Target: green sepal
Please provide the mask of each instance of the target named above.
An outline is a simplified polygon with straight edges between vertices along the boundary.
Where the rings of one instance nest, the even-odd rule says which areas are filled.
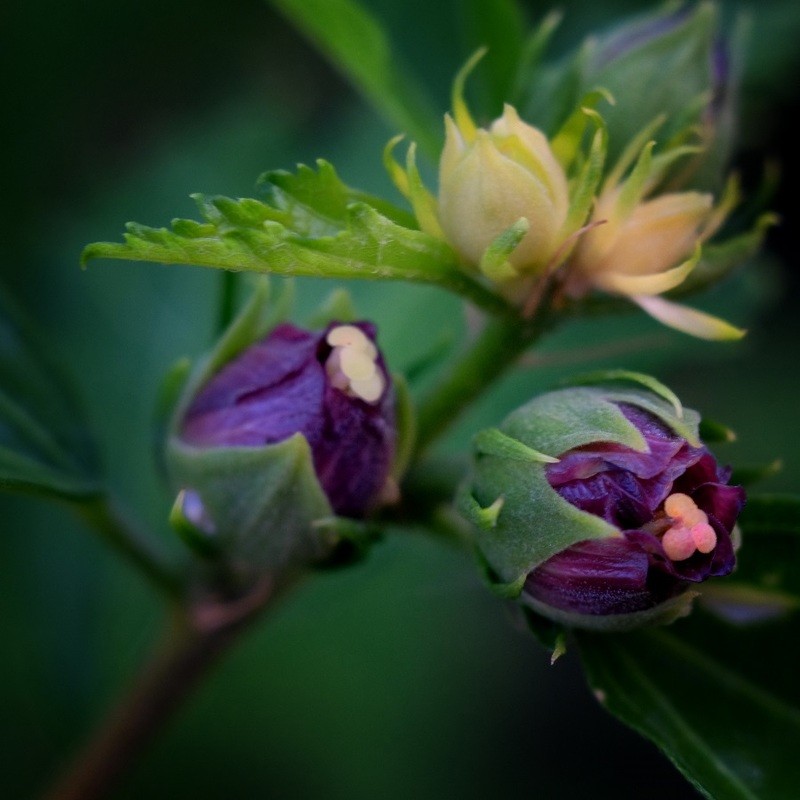
[[[183,394],[183,390],[190,378],[192,367],[191,359],[184,357],[175,362],[168,370],[164,376],[159,387],[153,412],[152,435],[153,450],[158,467],[162,473],[166,473],[166,465],[164,459],[165,445],[171,429],[174,412]]]
[[[484,455],[493,455],[523,462],[544,463],[556,463],[559,459],[538,451],[509,436],[496,428],[490,428],[480,432],[475,436],[473,441],[475,452]]]
[[[527,595],[523,595],[524,603],[534,611],[568,628],[608,633],[626,632],[649,626],[668,625],[689,614],[699,593],[692,590],[689,590],[654,607],[643,611],[606,615],[594,615],[574,613],[549,606]]]
[[[250,345],[263,336],[280,321],[281,304],[270,304],[271,285],[265,277],[256,282],[251,297],[222,335],[211,352],[196,364],[188,377],[184,379],[180,398],[173,404],[172,417],[168,426],[168,435],[174,435],[179,421],[198,389],[215,373]]]
[[[736,433],[730,428],[716,421],[703,417],[699,424],[699,435],[703,442],[708,443],[729,443],[736,440]]]
[[[550,664],[554,664],[560,657],[566,653],[566,629],[558,623],[537,613],[529,608],[522,606],[521,610],[526,626],[540,644],[550,652]]]
[[[530,227],[530,222],[525,218],[521,218],[514,223],[496,237],[489,245],[482,255],[479,266],[481,273],[494,282],[502,282],[517,277],[519,272],[509,263],[508,258],[520,243],[527,233]]]
[[[677,297],[696,293],[719,282],[735,269],[757,253],[761,247],[768,229],[777,223],[778,217],[770,212],[761,215],[751,229],[741,234],[705,245],[699,262],[683,282],[669,295]]]
[[[683,419],[684,412],[683,407],[677,395],[665,385],[651,376],[643,373],[619,369],[607,369],[581,375],[569,379],[570,385],[601,385],[618,382],[631,383],[644,388],[660,397],[672,406],[675,414],[679,419]]]
[[[373,545],[382,539],[384,534],[382,528],[371,522],[339,517],[330,517],[317,520],[313,523],[314,530],[334,542],[332,549],[322,560],[314,563],[314,568],[328,570],[349,566],[365,559]]]
[[[504,582],[492,567],[480,551],[476,550],[475,555],[479,570],[486,584],[495,595],[503,599],[514,600],[518,599],[524,586],[526,576],[522,576],[513,582]],[[463,499],[469,504],[468,498]]]
[[[186,490],[180,490],[169,513],[168,521],[171,526],[187,546],[203,558],[212,559],[219,558],[222,553],[220,542],[215,537],[212,531],[206,531],[194,524],[186,515],[184,509]]]
[[[330,552],[337,541],[327,528],[315,528],[315,521],[332,517],[332,509],[316,477],[309,445],[300,433],[281,442],[263,447],[200,448],[190,447],[173,436],[167,451],[167,464],[174,483],[180,488],[197,491],[214,529],[209,535],[228,564],[239,574],[254,575],[264,571],[274,572],[319,561]]]

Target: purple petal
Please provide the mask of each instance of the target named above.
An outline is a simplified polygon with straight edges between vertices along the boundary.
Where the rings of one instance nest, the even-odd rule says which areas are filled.
[[[539,601],[554,608],[574,613],[593,615],[625,614],[648,609],[678,593],[679,585],[674,581],[666,581],[650,574],[648,556],[636,543],[622,537],[612,537],[581,542],[554,556],[531,572],[526,580],[524,592]]]
[[[376,361],[388,386],[376,405],[352,396],[331,385],[324,366],[332,348],[325,342],[328,331],[338,323],[333,323],[323,331],[306,331],[289,324],[279,325],[264,339],[250,346],[213,376],[200,390],[186,412],[181,430],[183,441],[198,447],[262,446],[282,441],[300,432],[309,442],[317,476],[335,511],[346,516],[362,516],[377,500],[389,474],[395,447],[394,400],[390,377],[381,355]],[[376,331],[372,323],[354,323],[374,342]]]

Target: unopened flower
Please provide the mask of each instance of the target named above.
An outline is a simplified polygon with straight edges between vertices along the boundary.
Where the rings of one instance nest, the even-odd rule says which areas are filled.
[[[447,242],[466,268],[481,273],[515,304],[524,305],[533,280],[554,269],[564,260],[588,213],[593,192],[601,172],[605,140],[598,131],[592,141],[591,155],[577,158],[584,129],[594,112],[589,108],[605,94],[592,92],[565,125],[570,134],[551,140],[539,129],[521,119],[515,107],[505,104],[502,115],[484,128],[476,126],[463,98],[463,86],[466,76],[484,53],[479,50],[456,77],[453,94],[453,113],[445,115],[445,144],[440,158],[438,196],[434,196],[424,187],[416,167],[415,144],[410,146],[405,170],[391,158],[391,151],[401,136],[389,142],[384,161],[393,180],[410,201],[422,231]],[[580,164],[579,175],[569,174],[570,167]]]
[[[252,330],[247,331],[248,312],[243,313],[243,322],[235,324],[188,385],[176,410],[167,447],[167,467],[179,496],[171,520],[199,551],[219,553],[243,576],[316,562],[328,556],[340,539],[335,518],[362,519],[396,496],[395,459],[398,450],[394,384],[375,342],[376,328],[371,322],[331,323],[323,330],[306,330],[287,323],[278,324],[265,337],[254,312],[249,314]]]
[[[446,115],[446,140],[439,167],[439,222],[446,238],[467,263],[477,265],[496,238],[522,218],[527,221],[527,231],[507,260],[519,273],[538,274],[544,269],[563,240],[569,205],[568,183],[564,170],[555,158],[547,138],[542,132],[521,120],[513,107],[506,104],[503,114],[486,129],[475,129],[467,125],[458,125],[451,116]]]
[[[702,581],[729,574],[735,565],[734,527],[745,498],[742,488],[728,485],[730,471],[721,467],[697,436],[698,415],[669,402],[666,392],[588,387],[549,393],[512,413],[498,430],[482,434],[477,441],[476,465],[462,505],[475,523],[478,547],[499,579],[516,587],[521,601],[547,617],[576,627],[616,630],[669,620],[685,612]]]
[[[298,433],[307,440],[312,454],[316,475],[335,513],[359,518],[375,506],[388,479],[394,451],[394,412],[391,379],[374,343],[375,326],[363,322],[350,325],[330,324],[324,331],[307,331],[284,322],[261,341],[256,342],[220,370],[199,391],[186,410],[179,432],[180,440],[194,447],[256,447],[279,443]]]
[[[666,116],[662,133],[664,140],[681,139],[689,131],[704,146],[679,165],[671,180],[680,187],[715,188],[723,181],[734,135],[740,63],[741,26],[737,24],[729,34],[723,30],[720,3],[703,3],[660,6],[593,36],[580,49],[575,61],[581,73],[581,87],[605,86],[617,101],[604,115],[609,131],[609,158],[616,159],[632,138],[657,115]]]

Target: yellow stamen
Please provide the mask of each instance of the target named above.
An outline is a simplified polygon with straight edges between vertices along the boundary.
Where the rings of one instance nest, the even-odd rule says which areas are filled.
[[[695,553],[696,546],[690,530],[683,526],[673,526],[665,532],[662,541],[662,545],[667,556],[673,561],[683,561]]]
[[[367,336],[357,327],[350,325],[340,325],[331,329],[326,338],[327,343],[331,346],[332,350],[325,364],[325,369],[332,386],[352,397],[357,397],[369,403],[376,403],[381,397],[385,388],[385,379],[376,361],[378,354],[377,349]]]
[[[664,503],[664,509],[667,515],[675,519],[680,519],[684,513],[697,508],[696,504],[688,495],[681,493],[675,493],[668,496]]]
[[[717,538],[716,533],[712,527],[706,522],[694,525],[691,529],[691,535],[697,549],[702,553],[709,553],[713,550],[717,543]]]
[[[689,558],[697,551],[706,554],[712,552],[717,543],[716,533],[708,521],[707,514],[699,508],[691,497],[682,493],[674,493],[666,498],[664,505],[664,512],[674,522],[663,534],[662,545],[668,558],[673,561],[681,561]]]

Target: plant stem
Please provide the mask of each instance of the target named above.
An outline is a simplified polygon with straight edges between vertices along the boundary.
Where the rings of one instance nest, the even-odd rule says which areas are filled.
[[[529,321],[515,315],[507,314],[490,319],[476,340],[451,367],[438,384],[421,402],[418,409],[416,447],[418,456],[457,419],[460,413],[484,392],[492,387],[494,380],[510,367],[518,358],[548,327],[549,315],[544,308]]]
[[[184,589],[185,579],[180,569],[170,558],[165,549],[159,545],[158,541],[135,526],[107,495],[101,495],[84,501],[75,507],[78,514],[116,550],[138,569],[163,593],[172,598],[178,598]]]
[[[227,270],[222,270],[220,278],[220,288],[218,312],[217,327],[217,332],[221,333],[226,330],[235,315],[236,303],[237,277],[237,273]]]
[[[152,740],[215,663],[275,596],[278,588],[273,579],[265,579],[246,595],[235,600],[205,599],[177,612],[153,659],[141,674],[130,692],[110,714],[75,761],[43,800],[98,800],[109,795]]]

